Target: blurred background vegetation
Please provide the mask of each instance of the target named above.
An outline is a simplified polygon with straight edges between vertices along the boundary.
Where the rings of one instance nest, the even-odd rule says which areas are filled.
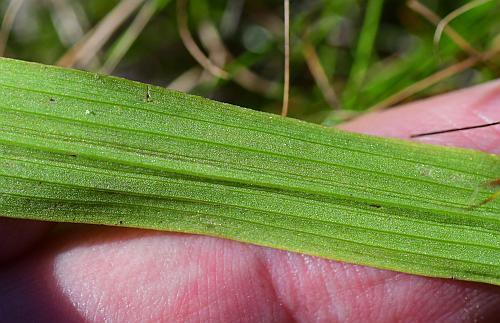
[[[124,77],[192,93],[237,105],[279,114],[282,106],[284,46],[283,1],[237,0],[0,0],[0,16],[3,20],[0,38],[0,55],[20,59],[77,68]],[[453,1],[335,0],[290,1],[290,116],[314,122],[332,125],[369,110],[382,109],[398,103],[483,82],[498,77],[500,73],[500,8],[498,0]],[[444,27],[441,38],[438,32]]]

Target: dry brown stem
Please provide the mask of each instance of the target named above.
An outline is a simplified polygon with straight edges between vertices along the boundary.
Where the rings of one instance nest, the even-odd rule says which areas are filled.
[[[288,113],[289,101],[290,74],[290,34],[289,19],[290,15],[289,4],[289,0],[284,0],[284,74],[283,97],[283,101],[281,115],[286,117]]]
[[[11,0],[6,10],[0,29],[0,56],[4,56],[7,43],[14,21],[16,17],[24,2],[24,0]]]
[[[58,60],[57,65],[65,67],[71,67],[78,64],[83,67],[87,65],[101,48],[102,48],[112,35],[125,21],[145,0],[122,0],[115,8],[79,41]]]
[[[234,73],[231,77],[235,82],[247,90],[267,96],[274,94],[278,89],[278,84],[263,78],[246,67],[241,65],[236,65]],[[234,58],[223,42],[222,39],[215,26],[212,21],[206,21],[201,24],[200,33],[200,39],[205,47],[210,52],[210,56],[213,57],[213,61],[224,58],[224,61],[231,62]]]
[[[303,43],[303,53],[307,64],[309,69],[325,100],[332,108],[336,109],[340,108],[337,96],[332,86],[329,81],[327,76],[322,66],[319,58],[317,53],[315,49],[312,45],[308,43]]]
[[[192,36],[188,26],[187,11],[187,0],[177,0],[177,18],[179,33],[181,39],[184,45],[193,58],[206,70],[216,77],[224,79],[228,79],[229,77],[228,73],[221,68],[214,64],[203,52],[196,43]]]
[[[489,60],[496,56],[500,52],[500,48],[496,48],[478,56],[473,56],[443,69],[411,85],[398,92],[384,100],[369,108],[367,111],[375,111],[384,109],[402,101],[411,96],[447,78],[463,71],[474,66],[480,62]]]
[[[102,73],[111,74],[130,48],[134,42],[139,36],[147,24],[151,19],[155,13],[157,5],[155,0],[148,0],[142,7],[128,28],[123,35],[122,41],[119,48],[112,52],[108,59],[104,63],[100,70]]]

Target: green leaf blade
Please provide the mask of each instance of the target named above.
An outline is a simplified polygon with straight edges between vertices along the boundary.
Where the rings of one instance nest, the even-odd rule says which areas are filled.
[[[295,120],[281,118],[143,84],[81,72],[4,59],[0,59],[0,213],[9,217],[124,226],[204,234],[383,268],[438,277],[449,277],[500,284],[500,207],[497,200],[475,209],[469,206],[493,193],[480,185],[500,175],[500,156],[459,149],[436,147],[334,131]]]

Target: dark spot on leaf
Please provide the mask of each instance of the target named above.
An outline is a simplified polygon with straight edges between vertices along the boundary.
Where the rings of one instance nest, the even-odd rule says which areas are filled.
[[[76,159],[77,155],[75,154],[71,154],[68,156],[73,157],[75,157]]]
[[[120,220],[119,223],[121,226],[123,223],[123,221]]]
[[[152,97],[150,89],[150,88],[149,84],[146,89],[146,96],[145,101],[148,102],[152,102]]]
[[[49,100],[50,102],[54,102],[57,101],[53,98],[50,98]]]
[[[371,204],[368,206],[376,208],[381,208],[381,205],[375,204]]]

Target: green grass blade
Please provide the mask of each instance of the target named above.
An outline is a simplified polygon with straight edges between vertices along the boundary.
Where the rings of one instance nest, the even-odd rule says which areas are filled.
[[[466,150],[431,146],[337,131],[295,120],[253,111],[140,83],[83,72],[0,58],[0,213],[6,217],[124,226],[205,234],[361,264],[411,273],[500,284],[500,202],[496,201],[474,208],[469,207],[492,194],[492,190],[480,184],[498,177],[500,173],[500,156]]]
[[[382,14],[383,0],[368,0],[365,15],[355,51],[352,65],[346,85],[343,92],[342,101],[343,106],[348,109],[356,109],[356,98],[359,96],[368,67],[372,58],[377,32],[379,28],[380,18]]]

